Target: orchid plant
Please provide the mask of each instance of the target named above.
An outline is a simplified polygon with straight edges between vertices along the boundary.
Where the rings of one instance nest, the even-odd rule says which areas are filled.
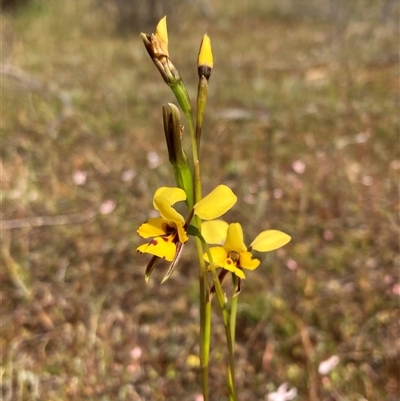
[[[225,185],[219,185],[205,197],[202,196],[202,187],[198,149],[201,141],[203,122],[208,92],[208,84],[213,68],[213,57],[210,38],[205,34],[200,46],[198,60],[198,83],[196,117],[193,118],[190,97],[179,73],[169,57],[167,25],[165,16],[158,23],[155,34],[141,34],[146,50],[166,83],[171,89],[188,121],[191,143],[192,167],[188,164],[188,159],[182,145],[183,128],[180,123],[179,109],[172,103],[163,106],[163,123],[169,158],[176,181],[176,187],[162,187],[156,190],[153,199],[153,207],[160,215],[140,225],[137,231],[139,236],[149,241],[137,247],[137,252],[152,255],[145,272],[145,278],[147,282],[158,261],[163,258],[170,264],[162,280],[162,284],[170,277],[178,263],[184,247],[190,237],[194,237],[196,243],[199,264],[200,312],[200,335],[199,340],[202,388],[204,401],[209,401],[210,390],[208,383],[211,325],[211,303],[215,293],[222,313],[225,330],[229,359],[227,370],[227,380],[229,400],[234,401],[238,400],[235,383],[234,348],[237,302],[241,287],[241,282],[245,277],[244,270],[255,270],[260,264],[260,260],[253,256],[253,251],[266,252],[278,249],[290,241],[290,236],[278,230],[269,230],[261,232],[247,247],[244,242],[243,230],[239,223],[229,223],[218,219],[235,205],[237,198],[230,188]],[[231,300],[222,291],[221,282],[228,273],[232,274],[234,290]],[[179,202],[185,202],[187,209],[186,219],[172,206]],[[217,267],[221,271],[217,275]]]

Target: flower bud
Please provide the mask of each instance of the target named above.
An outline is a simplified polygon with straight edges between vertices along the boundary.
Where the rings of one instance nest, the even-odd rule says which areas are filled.
[[[160,73],[165,82],[170,86],[186,116],[191,117],[191,106],[189,96],[186,88],[178,71],[169,58],[168,43],[168,35],[167,31],[166,16],[160,20],[157,26],[155,34],[148,35],[150,34],[141,33],[141,37],[147,51]]]
[[[163,105],[163,117],[164,131],[166,139],[169,157],[169,160],[173,167],[176,182],[178,187],[182,189],[186,192],[187,197],[186,201],[189,208],[193,207],[193,184],[192,177],[187,157],[182,147],[182,140],[183,126],[180,125],[180,115],[179,110],[173,103],[168,103],[168,105]]]
[[[147,51],[166,83],[171,86],[181,81],[181,78],[177,70],[170,60],[168,48],[168,37],[166,21],[166,16],[159,21],[156,29],[156,33],[151,35],[143,33],[140,35]]]
[[[201,43],[198,58],[198,74],[200,79],[202,75],[205,76],[207,80],[210,78],[212,72],[213,66],[213,57],[210,38],[207,34],[205,34]]]

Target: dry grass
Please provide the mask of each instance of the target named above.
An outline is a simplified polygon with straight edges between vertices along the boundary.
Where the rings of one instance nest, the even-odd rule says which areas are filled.
[[[212,78],[202,153],[205,193],[219,183],[227,183],[237,193],[240,202],[226,218],[243,223],[248,242],[262,229],[277,228],[292,234],[293,241],[281,251],[264,258],[262,266],[245,281],[239,303],[237,343],[238,384],[241,401],[262,400],[284,380],[298,388],[300,400],[399,400],[399,215],[398,190],[400,163],[398,128],[399,96],[396,5],[371,1],[366,8],[359,2],[342,2],[337,10],[309,2],[307,9],[289,2],[229,2],[227,9],[222,0],[215,3],[213,22],[192,12],[178,25],[169,25],[171,54],[193,96],[197,81],[195,63],[200,39],[206,30],[213,40],[216,65]],[[61,2],[37,0],[16,13],[2,15],[2,141],[1,322],[2,400],[192,400],[199,391],[199,372],[196,364],[198,319],[196,268],[188,248],[176,273],[164,286],[158,284],[164,273],[162,265],[146,287],[143,277],[147,257],[136,255],[136,226],[148,218],[153,191],[160,185],[174,184],[162,136],[161,105],[173,100],[136,35],[120,37],[106,14],[88,0]],[[223,400],[226,360],[223,329],[215,307],[211,381],[213,400]],[[325,378],[318,373],[318,364],[332,355],[340,356],[340,365]]]

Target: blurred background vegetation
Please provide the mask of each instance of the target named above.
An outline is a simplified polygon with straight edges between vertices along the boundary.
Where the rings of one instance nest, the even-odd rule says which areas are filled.
[[[197,269],[188,245],[177,271],[166,284],[158,285],[167,267],[161,263],[147,286],[143,276],[148,257],[136,254],[138,225],[150,216],[153,192],[161,185],[174,185],[163,136],[160,105],[175,100],[152,64],[138,35],[142,31],[152,33],[159,17],[168,14],[171,56],[194,99],[197,85],[196,57],[202,36],[206,31],[212,39],[215,59],[202,149],[204,193],[223,182],[237,193],[239,202],[226,218],[243,223],[247,244],[263,229],[276,228],[292,234],[292,242],[278,252],[263,257],[260,269],[247,275],[239,301],[237,347],[238,387],[241,401],[265,400],[283,381],[298,389],[298,400],[399,400],[399,169],[399,114],[398,3],[394,0],[248,0],[137,1],[119,0],[3,0],[1,80],[1,303],[1,400],[194,400],[199,391]],[[226,353],[222,323],[215,307],[211,361],[212,400],[224,400]],[[340,363],[329,372],[319,372],[320,363],[336,355]]]

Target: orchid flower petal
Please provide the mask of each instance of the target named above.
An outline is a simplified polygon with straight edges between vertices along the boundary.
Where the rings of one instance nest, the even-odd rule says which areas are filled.
[[[229,258],[227,258],[223,267],[225,269],[232,272],[233,273],[237,276],[242,279],[245,279],[245,275],[243,271],[237,267],[235,263]]]
[[[227,233],[226,242],[225,240],[224,248],[228,251],[234,251],[240,254],[242,252],[246,251],[247,249],[243,239],[243,231],[241,226],[240,223],[231,223],[228,228]]]
[[[212,256],[213,262],[216,267],[223,267],[228,256],[228,255],[224,248],[219,246],[218,247],[214,247],[210,248],[210,252]],[[206,261],[209,262],[209,259],[207,254],[205,253],[203,256]]]
[[[219,217],[228,211],[237,202],[237,198],[234,194],[230,188],[224,185],[219,185],[209,194],[201,200],[194,206],[195,214],[204,220],[211,220],[215,219]]]
[[[167,261],[171,261],[174,259],[176,251],[176,244],[172,242],[171,236],[165,237],[154,238],[150,243],[141,245],[136,250],[141,253],[146,253],[160,257],[166,259]]]
[[[166,220],[162,218],[152,218],[154,219],[150,219],[146,222],[140,225],[137,231],[137,232],[141,237],[145,238],[156,237],[161,236],[166,234],[167,224]]]
[[[226,239],[227,234],[227,230],[230,224],[222,220],[213,220],[211,221],[206,221],[202,223],[201,228],[201,232],[203,237],[207,244],[214,244],[223,245]]]
[[[292,239],[289,235],[283,232],[276,230],[268,230],[260,233],[254,240],[251,244],[251,248],[257,251],[262,252],[267,252],[275,250],[287,244]]]
[[[178,202],[183,201],[185,201],[187,196],[186,195],[185,191],[180,188],[172,187],[159,187],[161,188],[157,189],[154,195],[153,201],[153,205],[156,210],[159,210],[157,206],[154,201],[155,198],[160,196],[161,197],[165,198],[171,206]]]
[[[177,222],[176,224],[176,228],[178,232],[179,242],[181,242],[183,244],[187,242],[188,241],[188,237],[187,233],[184,228],[182,224]]]
[[[260,260],[255,258],[253,260],[252,254],[249,252],[248,251],[240,253],[240,262],[239,262],[241,267],[250,270],[255,270],[260,264]]]
[[[170,221],[177,223],[181,223],[182,226],[185,222],[183,216],[180,214],[174,209],[166,198],[161,196],[156,196],[153,201],[160,213],[163,218]]]

